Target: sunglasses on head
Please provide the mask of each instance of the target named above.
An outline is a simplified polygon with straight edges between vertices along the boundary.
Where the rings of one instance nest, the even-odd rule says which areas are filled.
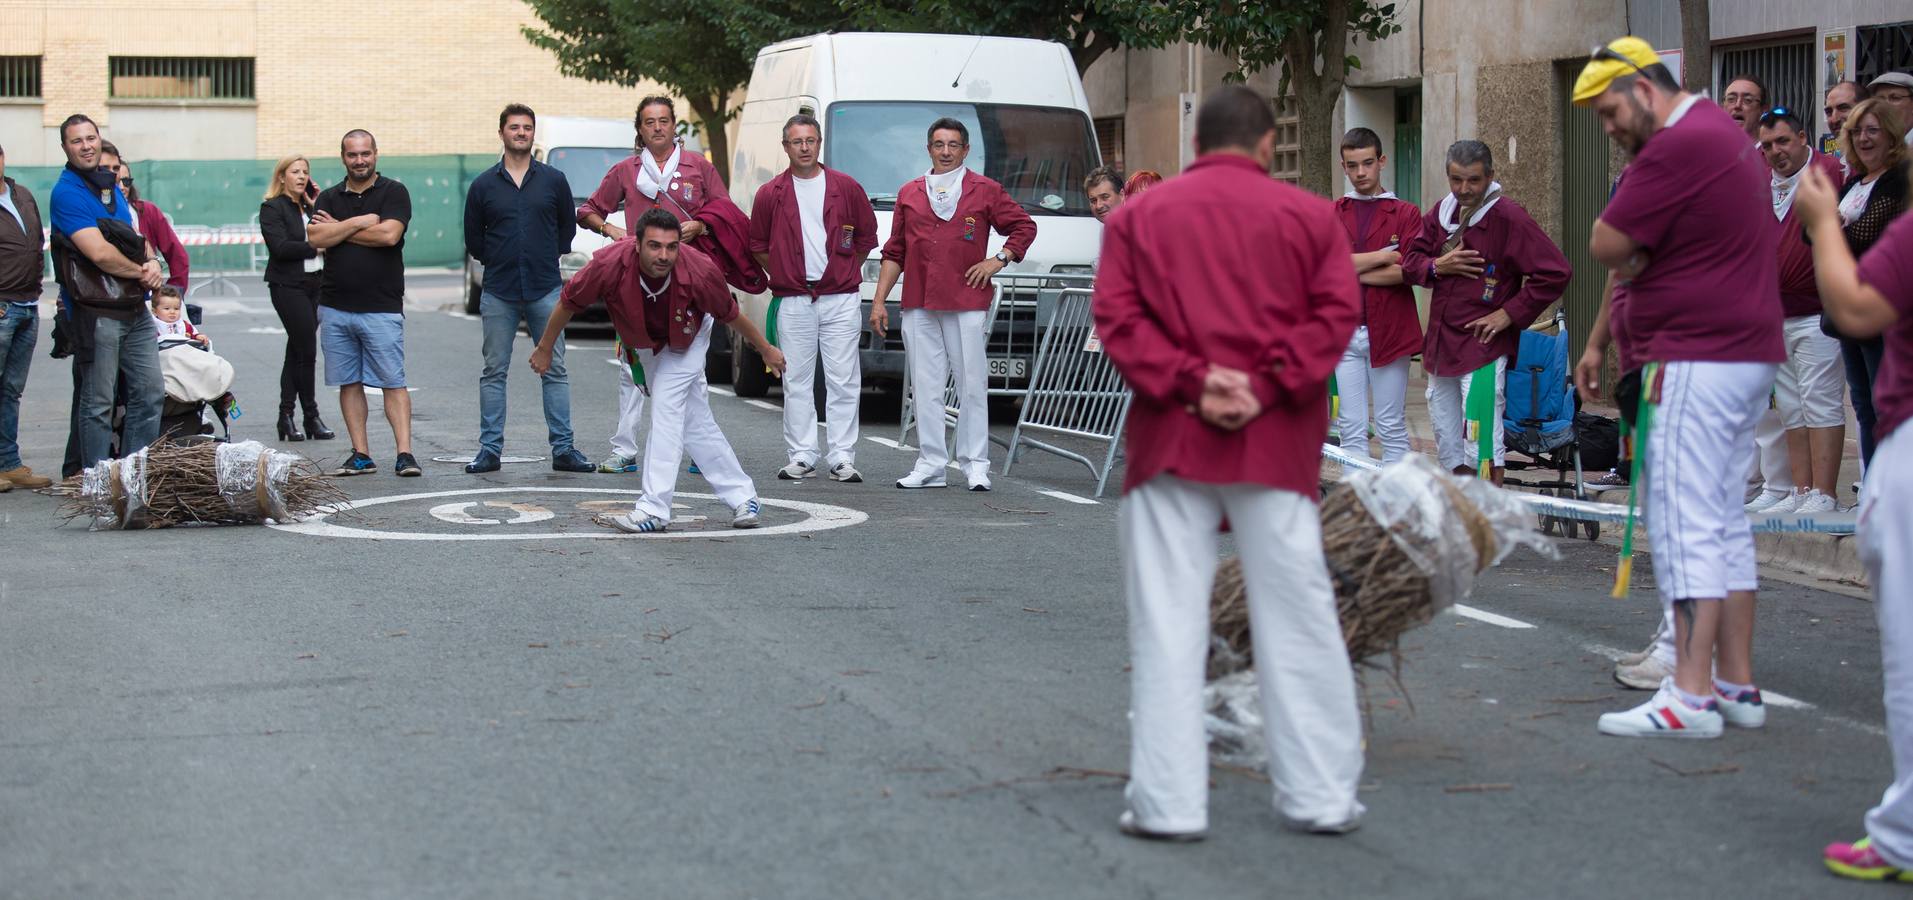
[[[1762,114],[1758,119],[1759,125],[1770,125],[1781,118],[1798,119],[1798,115],[1788,107],[1782,106],[1776,106]]]
[[[1642,75],[1646,75],[1644,69],[1629,58],[1606,46],[1602,46],[1594,50],[1590,57],[1590,61],[1607,60],[1619,61],[1629,66]]]

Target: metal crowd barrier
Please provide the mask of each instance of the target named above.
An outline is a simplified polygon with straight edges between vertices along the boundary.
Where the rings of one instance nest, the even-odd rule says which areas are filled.
[[[1041,450],[1084,464],[1097,480],[1095,496],[1101,497],[1116,457],[1133,396],[1108,356],[1103,353],[1091,313],[1093,291],[1087,287],[1064,290],[1045,321],[1019,417],[1009,442],[1003,472],[1006,477],[1020,450],[1027,447]],[[1030,436],[1027,431],[1107,444],[1099,462],[1088,456]]]

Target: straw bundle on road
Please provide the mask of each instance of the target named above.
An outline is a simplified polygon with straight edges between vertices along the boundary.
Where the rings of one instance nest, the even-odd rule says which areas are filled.
[[[255,524],[266,520],[293,521],[349,499],[313,462],[295,454],[270,449],[254,441],[237,444],[206,441],[177,442],[164,438],[146,449],[122,459],[104,461],[59,485],[55,492],[64,498],[63,510],[68,518],[90,517],[98,528],[161,528],[184,524]]]

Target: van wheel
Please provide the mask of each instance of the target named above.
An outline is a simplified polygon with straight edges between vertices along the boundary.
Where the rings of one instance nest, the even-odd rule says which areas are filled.
[[[773,376],[767,372],[762,357],[743,340],[742,336],[734,333],[732,343],[731,385],[735,395],[741,398],[761,398],[767,395],[773,381]]]
[[[481,314],[481,300],[482,284],[471,277],[470,264],[469,259],[465,267],[464,281],[466,298],[465,303],[465,311],[467,315],[477,316]]]

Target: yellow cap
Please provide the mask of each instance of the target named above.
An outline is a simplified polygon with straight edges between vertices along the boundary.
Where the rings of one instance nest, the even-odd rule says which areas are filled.
[[[1607,90],[1617,77],[1639,74],[1635,67],[1642,69],[1660,62],[1659,54],[1645,41],[1635,36],[1624,36],[1613,41],[1604,48],[1608,52],[1596,51],[1595,58],[1590,59],[1575,82],[1571,101],[1578,105],[1585,105]]]

